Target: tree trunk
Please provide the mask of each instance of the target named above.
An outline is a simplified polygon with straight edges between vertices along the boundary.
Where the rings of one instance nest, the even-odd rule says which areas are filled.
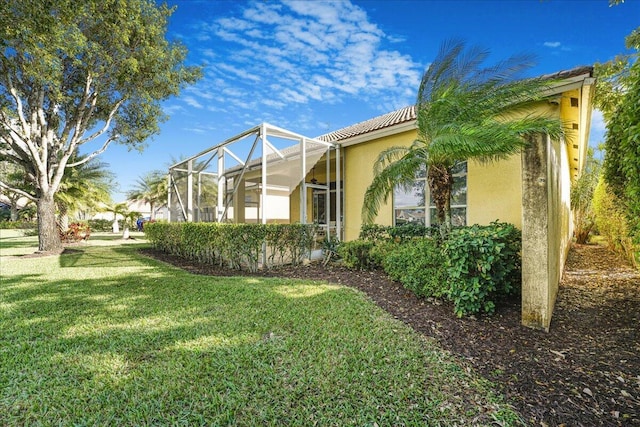
[[[150,212],[151,210],[150,216],[150,220],[155,220],[155,216],[154,203],[150,203]]]
[[[12,198],[10,208],[10,220],[13,221],[17,221],[18,219],[18,213],[17,200],[13,200]]]
[[[59,225],[61,231],[66,232],[69,228],[69,219],[67,206],[63,203],[60,203],[58,206],[59,213],[58,217],[58,221]]]
[[[56,222],[55,209],[55,204],[53,198],[44,196],[37,200],[38,231],[39,241],[39,251],[46,252],[52,252],[60,250],[62,246],[59,233]]]
[[[452,227],[451,216],[451,196],[453,184],[453,175],[450,169],[443,165],[429,165],[428,170],[427,178],[431,196],[436,206],[436,214],[440,230],[441,238],[446,239]]]

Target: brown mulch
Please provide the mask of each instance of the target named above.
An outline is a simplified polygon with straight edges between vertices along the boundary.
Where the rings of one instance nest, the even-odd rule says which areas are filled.
[[[360,289],[381,307],[419,332],[438,341],[442,347],[465,360],[479,373],[496,384],[528,424],[539,426],[640,426],[640,273],[604,247],[593,245],[574,245],[570,252],[564,276],[559,291],[550,332],[531,330],[520,325],[520,300],[516,298],[499,302],[494,316],[461,319],[455,318],[451,304],[418,298],[398,284],[387,279],[384,273],[353,271],[340,266],[315,264],[297,267],[284,267],[256,273],[261,276],[303,278],[328,281]],[[201,265],[151,250],[144,250],[146,254],[198,274],[217,275],[236,275],[240,273],[206,265]]]

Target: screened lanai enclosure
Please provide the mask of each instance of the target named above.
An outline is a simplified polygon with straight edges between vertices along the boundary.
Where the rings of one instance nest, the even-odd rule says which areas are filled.
[[[176,222],[279,223],[316,223],[324,235],[342,236],[342,207],[340,147],[335,144],[304,136],[265,123],[257,126],[177,163],[169,167],[168,221]]]

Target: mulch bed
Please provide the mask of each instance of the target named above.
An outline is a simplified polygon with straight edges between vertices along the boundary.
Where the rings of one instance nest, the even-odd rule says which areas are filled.
[[[298,267],[282,267],[253,274],[266,277],[282,277],[324,280],[360,289],[381,307],[419,332],[438,341],[443,348],[463,359],[483,376],[497,385],[528,424],[539,426],[623,426],[640,425],[640,274],[616,255],[603,247],[594,245],[574,245],[570,252],[564,276],[561,284],[549,333],[528,329],[520,325],[521,302],[516,298],[498,302],[495,315],[461,319],[456,318],[450,303],[418,298],[397,283],[391,281],[381,272],[353,271],[337,265],[312,264]],[[238,272],[195,263],[151,250],[143,250],[145,254],[180,267],[197,274],[235,276]]]

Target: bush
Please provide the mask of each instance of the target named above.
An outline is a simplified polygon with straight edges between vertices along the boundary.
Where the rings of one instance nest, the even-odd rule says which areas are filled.
[[[441,297],[447,293],[447,279],[444,255],[433,238],[423,238],[409,241],[394,248],[387,253],[383,262],[384,269],[391,279],[399,282],[419,296],[426,297]]]
[[[378,242],[390,239],[388,231],[391,227],[374,224],[363,224],[360,230],[359,239],[362,240]]]
[[[609,247],[613,250],[623,255],[632,263],[637,263],[633,252],[640,249],[635,249],[630,233],[630,228],[620,200],[609,188],[603,178],[601,178],[594,192],[593,201],[593,207],[595,214],[595,218],[596,226],[600,235],[604,237]]]
[[[337,250],[338,254],[343,261],[344,265],[350,268],[364,270],[370,270],[380,267],[380,265],[376,265],[371,258],[371,252],[375,245],[374,241],[358,239],[351,241],[341,243]]]
[[[92,220],[88,220],[89,227],[94,231],[99,232],[111,232],[112,228],[113,220],[103,219],[90,219]]]
[[[277,262],[299,264],[310,251],[316,230],[315,226],[300,224],[233,224],[211,223],[175,223],[149,222],[144,225],[145,234],[155,249],[204,263],[226,265],[233,269],[247,268],[251,271],[256,271],[263,260],[263,245],[267,249],[266,268]]]
[[[460,317],[482,311],[492,313],[495,308],[494,300],[496,296],[515,293],[521,289],[521,232],[510,224],[493,222],[490,226],[475,226],[453,229],[444,245],[444,251],[448,280],[447,297],[453,301],[455,313]]]
[[[64,231],[60,231],[60,237],[62,241],[68,243],[77,242],[81,240],[87,240],[90,236],[91,231],[90,227],[87,223],[76,222],[69,224],[68,230]]]
[[[392,240],[397,243],[415,238],[427,237],[431,237],[438,234],[438,229],[435,227],[427,227],[423,225],[415,224],[407,224],[396,226],[385,226],[374,224],[365,224],[361,227],[359,239],[364,240],[373,241],[377,243],[387,240]]]
[[[36,222],[26,221],[0,221],[0,229],[25,229],[25,230],[37,228],[37,224]]]
[[[433,237],[439,234],[437,227],[427,227],[423,225],[415,224],[405,224],[399,226],[389,227],[388,233],[391,239],[398,243],[411,240],[416,238]]]

